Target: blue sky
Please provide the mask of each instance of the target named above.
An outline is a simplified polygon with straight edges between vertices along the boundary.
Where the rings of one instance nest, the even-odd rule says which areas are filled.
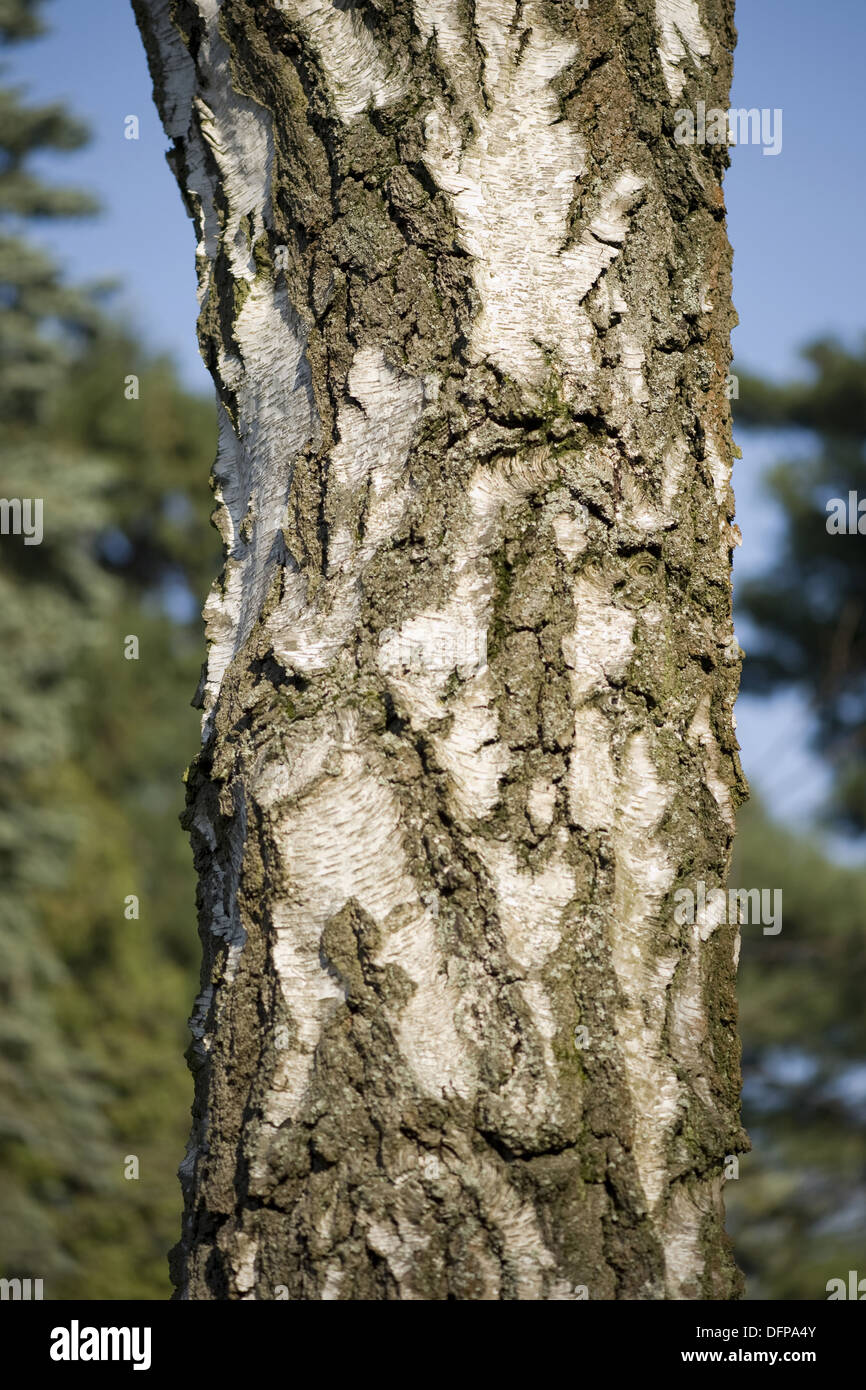
[[[734,295],[741,321],[732,338],[737,362],[777,377],[798,369],[797,350],[807,339],[831,331],[853,340],[866,330],[863,220],[866,161],[862,126],[863,55],[866,50],[866,0],[737,0],[738,36],[732,105],[783,110],[782,149],[775,157],[750,144],[735,148],[726,186],[730,238],[734,247]],[[37,234],[76,281],[116,275],[124,287],[118,303],[150,344],[172,353],[189,385],[209,390],[209,380],[197,354],[193,232],[164,157],[166,142],[154,109],[144,54],[127,0],[53,0],[44,8],[52,30],[46,38],[13,50],[10,69],[35,100],[63,100],[92,127],[93,143],[76,155],[43,156],[36,166],[48,176],[91,189],[103,200],[104,212],[97,221],[58,224]],[[826,784],[821,765],[807,753],[808,716],[794,696],[784,696],[771,701],[740,700],[737,715],[746,769],[756,786],[789,819],[800,822],[815,809]],[[761,478],[774,453],[773,442],[747,439],[735,476],[739,522],[745,538],[734,574],[754,573],[772,560],[779,525],[761,490]],[[124,139],[124,119],[131,114],[140,118],[140,139]]]

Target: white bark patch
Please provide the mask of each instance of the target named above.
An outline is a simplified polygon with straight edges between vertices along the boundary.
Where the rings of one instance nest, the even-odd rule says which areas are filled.
[[[341,1286],[344,1278],[344,1271],[339,1265],[333,1264],[328,1267],[321,1295],[322,1301],[335,1301],[339,1299]]]
[[[569,797],[572,819],[586,829],[608,831],[616,867],[610,925],[611,958],[623,1000],[616,1013],[616,1034],[634,1110],[633,1155],[650,1213],[658,1220],[674,1284],[687,1275],[685,1260],[696,1256],[699,1229],[686,1228],[680,1205],[668,1253],[666,1215],[669,1163],[667,1150],[682,1091],[665,1033],[670,987],[682,957],[679,944],[660,949],[656,934],[664,902],[676,877],[676,865],[659,831],[676,790],[662,781],[653,759],[650,732],[632,733],[617,761],[612,748],[616,722],[590,701],[624,679],[633,653],[634,614],[613,604],[611,580],[599,571],[581,576],[574,585],[576,620],[573,636],[563,640],[563,654],[569,667],[576,709],[574,741],[569,765]],[[699,1025],[702,1038],[706,1028],[700,985],[701,926],[696,927],[689,954],[677,983],[674,1034],[682,1042],[677,1059],[695,1062],[696,1073],[703,1071],[685,1029]]]
[[[529,971],[539,968],[559,945],[561,940],[560,925],[563,910],[575,895],[575,871],[557,854],[543,869],[533,872],[521,868],[513,850],[506,845],[475,839],[474,846],[485,864],[496,890],[499,916],[509,954],[522,969]]]
[[[706,692],[697,709],[688,731],[690,739],[701,746],[704,751],[704,775],[706,783],[712,793],[724,820],[733,833],[735,825],[735,814],[730,789],[721,775],[721,757],[718,742],[712,729],[710,719],[710,691]]]
[[[309,677],[325,671],[353,633],[359,611],[362,573],[379,548],[393,537],[411,497],[406,466],[414,433],[425,403],[424,383],[389,367],[380,348],[369,346],[357,350],[349,376],[349,390],[353,399],[342,403],[338,415],[338,442],[332,453],[329,475],[329,502],[337,519],[331,530],[326,580],[311,603],[307,598],[307,584],[296,568],[289,568],[284,577],[284,596],[268,622],[276,656],[289,667]],[[364,520],[363,540],[358,532],[362,507]]]
[[[496,894],[497,914],[509,955],[523,973],[521,990],[542,1043],[548,1085],[542,1087],[520,1067],[499,1095],[522,1124],[535,1126],[555,1118],[557,1113],[557,1068],[551,1044],[559,1028],[548,992],[541,977],[544,965],[561,943],[561,923],[563,911],[574,897],[576,887],[575,872],[557,852],[541,870],[533,872],[521,868],[513,851],[507,846],[476,838],[473,843],[489,874]]]
[[[391,1222],[387,1224],[383,1221],[371,1223],[368,1227],[366,1235],[367,1246],[386,1260],[389,1269],[397,1284],[401,1301],[413,1301],[418,1297],[412,1289],[411,1276],[416,1259],[428,1247],[430,1237],[397,1208]]]
[[[632,401],[637,404],[645,404],[650,398],[644,375],[645,354],[638,340],[632,335],[620,329],[620,359],[624,375],[627,380]]]
[[[438,184],[452,197],[463,247],[475,258],[475,283],[483,306],[472,327],[472,348],[479,358],[489,358],[524,384],[539,385],[546,377],[552,353],[567,374],[585,378],[594,371],[591,353],[594,329],[579,305],[621,249],[628,227],[627,216],[644,184],[627,170],[602,195],[596,215],[577,245],[567,245],[567,220],[576,184],[585,167],[585,149],[577,131],[562,117],[551,81],[575,59],[578,46],[547,29],[537,5],[525,5],[518,23],[515,0],[488,0],[474,9],[477,37],[485,55],[483,84],[488,99],[477,102],[472,114],[474,135],[464,144],[459,119],[461,112],[439,100],[425,121],[425,161]],[[455,30],[452,4],[442,0],[428,0],[416,5],[416,18],[424,36],[435,36],[458,93],[466,89],[466,59]]]
[[[683,484],[687,470],[687,462],[690,456],[686,442],[679,438],[673,441],[664,458],[662,473],[662,506],[667,520],[674,501]]]
[[[398,1287],[400,1300],[412,1301],[420,1296],[414,1287],[413,1274],[418,1257],[429,1245],[429,1234],[417,1217],[420,1210],[429,1203],[431,1192],[437,1199],[456,1200],[463,1189],[471,1192],[478,1209],[479,1224],[472,1241],[471,1261],[478,1287],[473,1297],[481,1301],[496,1301],[502,1298],[545,1300],[574,1298],[572,1287],[563,1280],[554,1279],[556,1260],[547,1246],[534,1206],[522,1198],[509,1181],[499,1160],[471,1151],[460,1137],[456,1136],[440,1154],[428,1153],[419,1166],[415,1146],[406,1146],[403,1171],[389,1174],[393,1184],[387,1219],[360,1218],[366,1226],[366,1244],[385,1259]]]
[[[724,915],[724,908],[707,908],[690,928],[691,944],[687,955],[681,966],[677,989],[671,1001],[670,1018],[671,1037],[679,1063],[688,1068],[689,1081],[708,1108],[712,1103],[708,1074],[714,1067],[714,1059],[707,1051],[709,1035],[705,1008],[701,991],[701,946],[717,928]]]
[[[725,501],[730,482],[732,469],[731,464],[723,459],[712,437],[708,436],[706,443],[706,456],[713,482],[716,499],[720,507]],[[724,517],[720,517],[720,528],[724,529]]]
[[[414,615],[384,635],[378,662],[398,705],[415,729],[430,731],[430,743],[447,775],[449,808],[459,825],[468,826],[488,818],[497,802],[501,777],[509,765],[510,753],[499,738],[492,677],[486,661],[476,667],[471,658],[483,650],[493,609],[494,583],[488,552],[500,542],[503,519],[555,475],[555,464],[543,453],[477,470],[466,492],[465,518],[459,527],[452,568],[453,588],[447,605]],[[490,874],[506,939],[517,953],[516,960],[525,971],[524,992],[536,1037],[534,1046],[521,1050],[513,1075],[499,1093],[499,1105],[525,1128],[550,1119],[556,1104],[556,1071],[551,1044],[558,1027],[541,977],[544,963],[559,942],[559,920],[574,891],[574,873],[559,855],[537,874],[521,871],[510,850],[476,837],[473,841]],[[430,1009],[419,994],[404,1013],[405,1047],[418,1047],[408,1024],[423,1034]],[[548,783],[535,787],[535,814],[549,826],[553,813],[557,789]],[[414,947],[434,959],[435,949],[415,923],[408,935]],[[537,1058],[539,1046],[550,1084],[539,1087],[538,1072],[527,1063],[530,1053]],[[382,957],[397,960],[416,979],[421,961],[402,961],[391,944]],[[472,1027],[471,993],[466,994],[464,1033]],[[461,678],[456,690],[452,689],[455,670]]]
[[[610,722],[601,711],[586,706],[575,711],[573,743],[569,759],[568,789],[570,814],[573,821],[586,830],[611,829],[615,808],[615,769],[610,747],[611,731]]]
[[[487,817],[497,802],[500,779],[509,765],[508,750],[497,740],[498,720],[493,704],[495,690],[486,660],[473,659],[486,651],[487,629],[492,616],[493,578],[488,562],[475,566],[483,557],[471,555],[458,562],[456,583],[452,599],[446,608],[426,611],[408,620],[382,644],[379,665],[414,728],[423,731],[435,722],[451,716],[446,734],[434,734],[431,740],[441,763],[448,773],[450,810],[463,821]],[[456,693],[446,699],[446,688],[453,672],[465,677]],[[402,653],[411,653],[413,660],[408,671],[401,665]]]
[[[184,138],[187,134],[190,112],[197,84],[195,66],[175,27],[171,17],[171,0],[150,0],[149,17],[160,58],[163,81],[163,104],[160,111],[165,131],[170,139]]]
[[[258,1252],[258,1242],[249,1234],[237,1229],[231,1237],[234,1283],[241,1300],[254,1300],[255,1272],[256,1259]]]
[[[498,738],[498,719],[493,704],[495,691],[486,659],[482,659],[492,618],[495,588],[493,571],[488,556],[501,539],[502,519],[555,476],[556,466],[542,450],[533,455],[477,470],[468,487],[465,516],[456,541],[452,572],[453,590],[448,604],[417,614],[389,633],[380,650],[379,665],[396,699],[415,729],[426,730],[435,722],[450,717],[446,733],[434,733],[430,739],[449,778],[450,809],[461,824],[487,817],[496,805],[500,780],[510,764],[510,753]],[[464,678],[455,694],[446,695],[447,680],[456,671]],[[412,663],[401,663],[401,653],[414,653]]]
[[[688,447],[681,438],[672,442],[661,462],[660,476],[651,494],[644,483],[628,471],[622,476],[622,496],[618,513],[626,523],[645,533],[664,530],[670,526],[673,518],[673,504],[685,480],[690,457]]]
[[[635,1110],[633,1153],[644,1193],[651,1211],[665,1190],[668,1179],[666,1148],[681,1091],[673,1063],[666,1055],[664,1033],[668,988],[679,959],[679,949],[659,953],[651,930],[676,875],[676,866],[656,833],[673,794],[659,779],[651,755],[648,734],[641,732],[630,737],[621,765],[617,800],[615,896],[611,934],[613,963],[625,1003],[617,1012],[617,1037]]]
[[[634,653],[633,643],[634,615],[629,609],[616,607],[611,600],[611,584],[600,576],[596,578],[583,575],[576,581],[573,591],[577,622],[572,635],[563,639],[562,647],[564,659],[572,674],[571,681],[576,702],[605,689],[612,683],[623,678]]]
[[[338,423],[339,441],[332,454],[333,475],[342,488],[357,488],[369,478],[376,494],[393,485],[394,475],[405,460],[423,401],[423,386],[418,380],[398,373],[388,365],[380,347],[370,345],[359,349],[355,354],[348,376],[348,385],[352,400],[341,407]]]
[[[474,1193],[484,1225],[495,1229],[501,1262],[510,1285],[507,1296],[519,1300],[537,1300],[562,1296],[561,1281],[551,1284],[551,1276],[556,1263],[545,1242],[535,1209],[532,1204],[523,1200],[495,1163],[486,1161],[473,1154],[463,1152],[458,1158],[446,1157],[447,1168],[459,1173],[460,1183]],[[503,1294],[497,1272],[496,1285],[483,1297],[498,1300]]]
[[[585,551],[589,543],[589,539],[586,522],[581,515],[575,516],[570,516],[566,513],[561,513],[553,518],[553,526],[556,545],[569,561],[573,561],[577,556]]]
[[[379,959],[401,965],[415,986],[415,993],[393,1024],[404,1056],[427,1094],[441,1096],[444,1089],[467,1097],[474,1087],[474,1071],[465,1041],[459,1037],[454,1020],[460,998],[452,989],[435,939],[435,919],[422,901],[410,873],[402,839],[399,808],[388,786],[369,771],[352,727],[345,726],[341,736],[330,739],[327,753],[317,744],[306,755],[311,780],[305,788],[292,790],[282,844],[282,876],[287,889],[279,894],[272,913],[277,936],[273,962],[294,1028],[281,1055],[266,1110],[267,1122],[275,1127],[299,1111],[324,1022],[345,997],[345,990],[335,971],[321,956],[321,937],[326,923],[352,899],[378,924],[386,938]],[[255,785],[256,799],[278,814],[281,777],[266,771]]]
[[[443,736],[435,736],[432,741],[439,758],[450,778],[450,809],[463,821],[485,818],[491,813],[498,799],[500,779],[508,769],[510,758],[508,751],[498,739],[498,717],[492,706],[496,691],[488,667],[466,685],[448,707],[452,717],[449,732]]]
[[[542,778],[536,778],[531,785],[527,798],[527,814],[533,829],[538,833],[549,828],[553,820],[557,796],[557,789],[555,784]]]
[[[633,1151],[638,1174],[651,1212],[664,1198],[668,1173],[667,1147],[681,1092],[674,1065],[667,1055],[665,1035],[668,990],[680,958],[679,948],[659,952],[653,930],[677,869],[658,831],[675,790],[663,783],[653,763],[649,733],[632,733],[617,764],[612,745],[616,722],[590,701],[625,677],[633,652],[634,614],[613,604],[611,580],[598,572],[581,576],[574,585],[576,621],[573,637],[563,640],[563,654],[570,669],[575,706],[575,731],[569,769],[569,796],[572,818],[587,830],[602,829],[610,834],[615,866],[615,884],[610,927],[611,959],[624,999],[616,1018],[617,1037],[635,1116]],[[683,996],[684,1008],[700,1007],[699,980],[690,980]]]
[[[222,355],[220,366],[224,381],[235,390],[238,407],[238,435],[221,409],[221,450],[214,470],[216,499],[226,508],[222,528],[228,545],[224,588],[212,590],[205,607],[209,653],[205,703],[209,711],[216,700],[226,668],[250,634],[276,572],[286,556],[281,530],[291,484],[293,459],[318,429],[303,335],[283,290],[261,281],[252,287],[235,324],[235,337],[242,346],[243,360]],[[252,534],[244,536],[245,521]]]
[[[667,1284],[667,1296],[672,1299],[697,1299],[700,1295],[699,1281],[705,1265],[705,1260],[701,1240],[701,1226],[709,1212],[721,1205],[721,1182],[717,1177],[702,1182],[699,1201],[682,1182],[672,1185],[664,1214],[664,1237]]]
[[[233,90],[228,50],[219,33],[219,0],[195,0],[204,25],[200,62],[212,74],[207,101],[195,94],[196,72],[170,19],[167,5],[154,5],[153,16],[163,53],[170,134],[184,139],[188,169],[185,185],[198,222],[199,299],[202,305],[214,293],[213,264],[219,248],[225,252],[231,277],[247,290],[233,329],[238,355],[221,353],[217,371],[235,395],[238,427],[221,411],[219,452],[214,472],[219,524],[226,547],[225,585],[213,589],[205,607],[209,655],[204,701],[204,733],[209,731],[213,707],[227,666],[248,636],[284,552],[279,529],[290,484],[293,457],[319,430],[305,358],[306,338],[283,290],[258,280],[252,245],[265,233],[271,219],[270,190],[273,144],[270,116],[262,108]]]
[[[595,706],[586,702],[590,697],[610,689],[611,682],[623,679],[633,655],[634,616],[628,609],[616,607],[612,602],[610,581],[598,573],[578,577],[573,588],[576,617],[574,632],[562,642],[563,657],[571,673],[571,683],[575,707],[573,744],[569,759],[568,793],[572,819],[586,829],[611,829],[615,811],[615,770],[610,746],[612,731],[611,721]]]
[[[460,17],[460,6],[452,0],[414,0],[413,8],[417,25],[425,40],[435,37],[437,48],[447,63],[448,71],[455,80],[458,102],[463,91],[472,91],[476,85],[476,70],[473,65],[469,39]],[[476,19],[480,16],[482,5],[475,6]]]
[[[710,39],[702,24],[697,0],[656,0],[656,23],[660,32],[659,55],[665,81],[672,100],[678,100],[687,80],[682,64],[689,58],[697,68],[711,53]]]
[[[631,737],[622,764],[615,838],[616,866],[612,960],[625,1000],[616,1017],[617,1035],[635,1111],[633,1152],[642,1187],[662,1240],[665,1258],[667,1295],[674,1298],[695,1297],[704,1263],[700,1230],[707,1211],[705,1198],[698,1204],[683,1184],[670,1184],[668,1147],[684,1089],[677,1072],[686,1072],[690,1085],[708,1106],[712,1102],[709,1079],[715,1064],[707,1052],[708,1032],[701,977],[701,946],[719,925],[718,914],[708,911],[692,926],[685,956],[678,945],[662,950],[651,929],[676,876],[676,867],[657,832],[674,791],[662,783],[652,762],[648,734],[640,733]]]
[[[413,886],[411,904],[389,922],[389,935],[379,957],[382,964],[392,963],[400,966],[415,986],[415,991],[395,1022],[395,1031],[402,1053],[422,1088],[433,1097],[456,1095],[467,1100],[476,1093],[477,1086],[476,1050],[468,1033],[458,1028],[458,1017],[462,1022],[464,1012],[458,987],[452,982],[449,964],[444,958],[437,939],[435,919],[431,911],[422,904]]]
[[[377,109],[398,101],[405,91],[405,74],[381,52],[359,12],[350,4],[338,5],[326,0],[283,0],[280,10],[303,29],[326,76],[330,96],[341,120],[349,122],[371,107]]]

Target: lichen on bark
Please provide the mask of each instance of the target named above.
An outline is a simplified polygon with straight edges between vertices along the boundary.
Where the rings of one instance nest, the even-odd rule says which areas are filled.
[[[673,142],[675,104],[695,99],[726,107],[733,45],[732,0],[596,0],[584,11],[555,0],[279,0],[135,0],[174,166],[199,236],[200,340],[220,398],[221,434],[214,484],[226,566],[208,601],[202,751],[188,778],[188,821],[199,871],[203,982],[193,1019],[194,1127],[182,1172],[187,1210],[173,1271],[182,1298],[415,1299],[736,1298],[741,1288],[722,1223],[723,1158],[742,1148],[734,991],[736,929],[707,920],[677,926],[672,896],[680,884],[724,882],[742,781],[732,717],[740,664],[731,626],[732,447],[726,385],[733,314],[721,182],[727,151]]]

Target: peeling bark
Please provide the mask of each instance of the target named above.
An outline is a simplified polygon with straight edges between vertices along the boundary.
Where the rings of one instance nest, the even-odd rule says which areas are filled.
[[[188,821],[199,871],[203,971],[189,1058],[196,1078],[193,1132],[182,1171],[187,1213],[173,1264],[179,1297],[191,1299],[726,1299],[741,1292],[722,1222],[723,1157],[742,1149],[734,995],[736,928],[709,920],[677,926],[673,893],[697,879],[723,884],[743,782],[732,721],[740,658],[731,628],[732,452],[726,382],[733,315],[721,182],[727,151],[674,143],[674,107],[688,101],[728,107],[733,0],[593,0],[585,12],[557,0],[222,0],[134,0],[179,183],[198,231],[201,351],[217,385],[221,425],[214,487],[226,566],[208,601],[202,752],[188,777]]]

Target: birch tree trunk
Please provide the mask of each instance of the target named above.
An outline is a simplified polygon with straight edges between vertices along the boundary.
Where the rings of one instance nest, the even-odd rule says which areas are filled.
[[[188,820],[199,872],[203,981],[193,1018],[194,1127],[182,1173],[187,1213],[173,1268],[179,1297],[190,1299],[731,1299],[741,1291],[723,1224],[723,1159],[743,1147],[733,986],[738,929],[708,917],[677,925],[675,890],[724,883],[742,780],[732,722],[740,654],[731,628],[732,452],[728,399],[730,263],[720,182],[727,148],[674,142],[677,108],[727,107],[734,31],[729,0],[234,0],[134,0],[179,183],[197,227],[201,349],[219,393],[220,447],[213,480],[226,565],[208,600],[203,749],[189,776]]]

